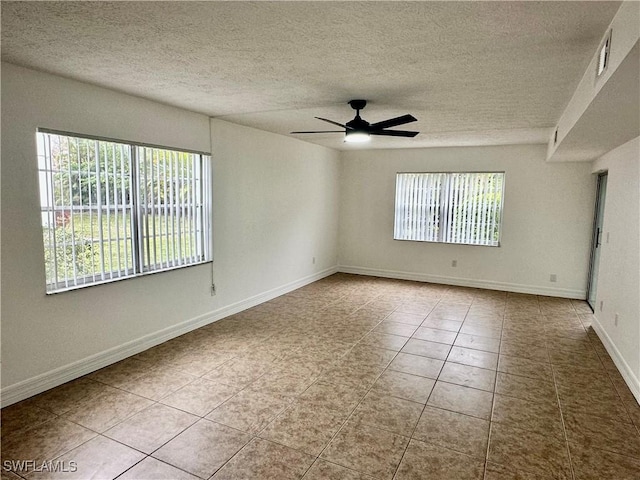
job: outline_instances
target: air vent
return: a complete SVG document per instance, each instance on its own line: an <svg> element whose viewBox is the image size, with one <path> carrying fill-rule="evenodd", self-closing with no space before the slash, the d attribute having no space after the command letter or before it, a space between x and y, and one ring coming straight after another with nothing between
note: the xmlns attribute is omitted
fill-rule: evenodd
<svg viewBox="0 0 640 480"><path fill-rule="evenodd" d="M608 33L601 46L598 53L598 58L596 72L596 78L600 77L606 70L608 66L610 57L611 38L612 34L612 29Z"/></svg>

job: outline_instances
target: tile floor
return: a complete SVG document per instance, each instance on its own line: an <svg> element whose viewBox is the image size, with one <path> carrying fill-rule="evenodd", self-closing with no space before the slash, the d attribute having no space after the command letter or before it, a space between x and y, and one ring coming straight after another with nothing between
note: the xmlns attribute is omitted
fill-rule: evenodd
<svg viewBox="0 0 640 480"><path fill-rule="evenodd" d="M416 479L576 479L640 479L640 409L590 325L592 313L584 302L527 295L338 274L158 346L116 364L2 410L3 480L20 478L135 479L298 479L313 480Z"/></svg>

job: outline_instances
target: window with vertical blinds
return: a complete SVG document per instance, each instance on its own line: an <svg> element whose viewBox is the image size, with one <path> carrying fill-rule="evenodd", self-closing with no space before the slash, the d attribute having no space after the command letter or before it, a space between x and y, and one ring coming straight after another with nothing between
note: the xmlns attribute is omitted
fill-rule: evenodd
<svg viewBox="0 0 640 480"><path fill-rule="evenodd" d="M211 202L210 157L204 154L82 137L41 130L37 134L41 216L43 235L47 294L210 261L210 206Z"/></svg>
<svg viewBox="0 0 640 480"><path fill-rule="evenodd" d="M491 246L499 246L504 186L504 172L473 172L463 173L398 173L396 179L396 189L394 239Z"/></svg>

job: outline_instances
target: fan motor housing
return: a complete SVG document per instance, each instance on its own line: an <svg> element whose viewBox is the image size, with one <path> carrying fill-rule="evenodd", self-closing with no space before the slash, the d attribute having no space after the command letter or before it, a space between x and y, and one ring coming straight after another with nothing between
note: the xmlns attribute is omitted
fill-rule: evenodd
<svg viewBox="0 0 640 480"><path fill-rule="evenodd" d="M356 115L356 117L352 120L346 123L346 126L352 129L357 130L367 130L370 124L370 123L364 120L358 115Z"/></svg>

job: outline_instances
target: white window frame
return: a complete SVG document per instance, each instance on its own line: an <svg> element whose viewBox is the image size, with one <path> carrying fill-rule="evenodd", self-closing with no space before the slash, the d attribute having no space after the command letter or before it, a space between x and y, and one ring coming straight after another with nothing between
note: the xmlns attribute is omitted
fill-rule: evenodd
<svg viewBox="0 0 640 480"><path fill-rule="evenodd" d="M492 172L397 172L396 177L396 190L394 224L394 240L457 244L499 247L501 238L505 179L505 172L494 171ZM462 205L466 205L461 216L455 210Z"/></svg>
<svg viewBox="0 0 640 480"><path fill-rule="evenodd" d="M46 294L51 294L212 262L212 221L211 154L207 153L40 128L36 133L45 267ZM52 141L60 153L65 141L69 158L65 171L53 164ZM91 183L92 175L98 195L93 198L82 198L82 182ZM80 141L96 149L90 153L85 149L87 167L82 169ZM91 257L90 262L79 257L88 244ZM71 145L74 141L77 160L72 168ZM90 234L86 232L85 217L89 214ZM66 188L61 184L63 178L68 181ZM101 183L101 175L108 179ZM63 246L57 238L61 234ZM77 268L82 261L85 268ZM75 199L72 186L77 190Z"/></svg>

